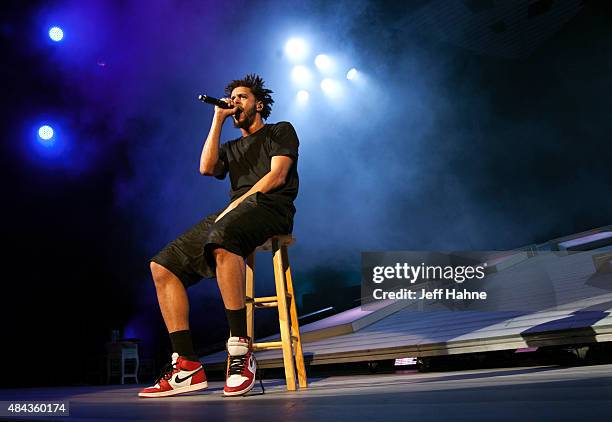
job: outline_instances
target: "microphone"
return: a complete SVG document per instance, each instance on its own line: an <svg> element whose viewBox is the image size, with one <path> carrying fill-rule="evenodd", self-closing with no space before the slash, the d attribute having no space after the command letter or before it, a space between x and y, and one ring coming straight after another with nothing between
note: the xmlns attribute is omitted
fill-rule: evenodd
<svg viewBox="0 0 612 422"><path fill-rule="evenodd" d="M205 95L198 95L197 99L205 103L215 105L221 108L225 109L229 109L234 108L226 102L222 100L212 97Z"/></svg>

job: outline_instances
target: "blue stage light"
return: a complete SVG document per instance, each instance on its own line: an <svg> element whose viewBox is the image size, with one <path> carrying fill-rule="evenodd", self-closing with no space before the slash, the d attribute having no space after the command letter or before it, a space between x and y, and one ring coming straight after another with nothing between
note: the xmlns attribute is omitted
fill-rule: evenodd
<svg viewBox="0 0 612 422"><path fill-rule="evenodd" d="M49 36L52 41L58 42L62 40L64 35L63 30L59 27L56 26L49 29Z"/></svg>
<svg viewBox="0 0 612 422"><path fill-rule="evenodd" d="M285 53L290 60L295 61L299 61L305 59L308 53L309 48L307 44L304 39L298 38L290 38L285 45Z"/></svg>
<svg viewBox="0 0 612 422"><path fill-rule="evenodd" d="M349 80L355 80L357 77L358 73L356 69L354 68L352 68L347 72L346 77Z"/></svg>
<svg viewBox="0 0 612 422"><path fill-rule="evenodd" d="M52 166L65 164L62 157L66 158L67 148L67 135L65 128L66 121L62 116L52 115L41 115L34 117L32 121L26 123L24 129L27 130L27 137L24 145L29 149L30 155L39 164Z"/></svg>
<svg viewBox="0 0 612 422"><path fill-rule="evenodd" d="M52 126L44 125L38 129L38 135L41 140L45 141L49 141L53 139L54 133Z"/></svg>

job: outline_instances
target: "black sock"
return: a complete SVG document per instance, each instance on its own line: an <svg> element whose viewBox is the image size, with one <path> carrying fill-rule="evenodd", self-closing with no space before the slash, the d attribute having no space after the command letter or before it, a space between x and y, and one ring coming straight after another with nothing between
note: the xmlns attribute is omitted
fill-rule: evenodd
<svg viewBox="0 0 612 422"><path fill-rule="evenodd" d="M184 330L173 332L169 334L172 346L172 350L177 353L181 356L189 360L194 361L198 361L198 357L195 352L192 339L190 330Z"/></svg>
<svg viewBox="0 0 612 422"><path fill-rule="evenodd" d="M247 337L246 312L246 306L241 309L237 310L233 310L225 309L226 314L230 330L231 336L240 337Z"/></svg>

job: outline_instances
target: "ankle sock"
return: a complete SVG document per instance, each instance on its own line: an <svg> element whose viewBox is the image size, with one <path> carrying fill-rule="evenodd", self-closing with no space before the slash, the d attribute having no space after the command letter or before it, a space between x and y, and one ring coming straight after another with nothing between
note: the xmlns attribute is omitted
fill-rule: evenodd
<svg viewBox="0 0 612 422"><path fill-rule="evenodd" d="M231 336L240 337L247 337L246 314L246 306L241 309L237 310L233 310L225 309L226 314L230 330Z"/></svg>
<svg viewBox="0 0 612 422"><path fill-rule="evenodd" d="M183 330L179 331L173 332L169 334L173 352L176 352L180 356L185 358L191 361L198 361L198 357L195 352L192 339L190 330Z"/></svg>

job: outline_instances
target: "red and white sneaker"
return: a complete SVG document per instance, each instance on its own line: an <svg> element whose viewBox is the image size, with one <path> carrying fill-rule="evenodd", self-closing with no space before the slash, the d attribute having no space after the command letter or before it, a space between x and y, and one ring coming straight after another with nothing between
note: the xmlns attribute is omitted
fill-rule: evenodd
<svg viewBox="0 0 612 422"><path fill-rule="evenodd" d="M153 386L142 389L138 395L141 397L151 398L156 397L166 397L199 390L207 388L207 381L204 369L200 362L194 362L181 357L176 353L172 353L172 362L165 367L160 377Z"/></svg>
<svg viewBox="0 0 612 422"><path fill-rule="evenodd" d="M252 343L250 337L230 337L227 342L228 360L227 365L226 380L224 388L224 396L236 396L245 394L253 388L255 381L255 377L257 364L252 352Z"/></svg>

